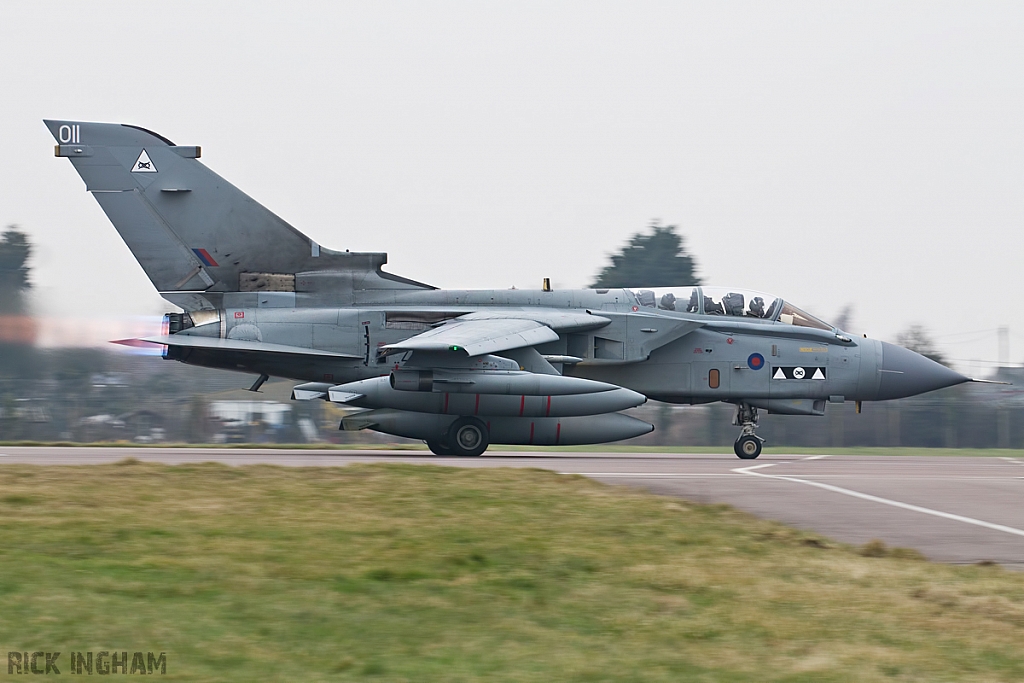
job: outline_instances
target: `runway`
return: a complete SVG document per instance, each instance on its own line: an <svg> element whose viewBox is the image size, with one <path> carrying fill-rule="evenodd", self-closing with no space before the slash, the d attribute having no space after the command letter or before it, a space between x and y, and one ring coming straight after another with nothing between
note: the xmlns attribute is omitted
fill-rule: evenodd
<svg viewBox="0 0 1024 683"><path fill-rule="evenodd" d="M743 461L728 455L710 455L495 452L479 458L444 458L418 452L379 451L212 449L0 447L0 464L71 465L110 463L128 458L170 464L218 461L230 465L268 464L288 466L342 466L358 462L396 462L466 467L534 467L587 476L606 483L641 487L656 493L707 503L726 503L748 512L856 545L879 538L889 545L915 548L933 560L950 563L973 563L985 560L1024 570L1024 458L901 457L832 455L794 456L767 453L755 461Z"/></svg>

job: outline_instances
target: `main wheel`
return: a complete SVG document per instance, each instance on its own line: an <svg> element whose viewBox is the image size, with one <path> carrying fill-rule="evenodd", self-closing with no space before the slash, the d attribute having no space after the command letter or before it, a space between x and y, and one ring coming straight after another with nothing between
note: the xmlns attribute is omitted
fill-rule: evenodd
<svg viewBox="0 0 1024 683"><path fill-rule="evenodd" d="M734 445L734 451L739 458L744 459L755 459L761 454L762 448L762 444L761 440L754 436L750 435L746 435L739 438Z"/></svg>
<svg viewBox="0 0 1024 683"><path fill-rule="evenodd" d="M453 422L448 431L447 444L453 454L459 456L479 456L485 451L489 444L489 435L485 424L477 418L471 417L462 417Z"/></svg>
<svg viewBox="0 0 1024 683"><path fill-rule="evenodd" d="M431 452L439 456L448 456L452 455L452 450L442 441L437 441L427 440L426 444Z"/></svg>

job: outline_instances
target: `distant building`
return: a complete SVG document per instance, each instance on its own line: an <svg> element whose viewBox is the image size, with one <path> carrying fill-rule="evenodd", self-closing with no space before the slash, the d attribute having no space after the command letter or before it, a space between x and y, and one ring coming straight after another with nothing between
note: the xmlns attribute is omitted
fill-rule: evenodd
<svg viewBox="0 0 1024 683"><path fill-rule="evenodd" d="M209 403L209 413L211 417L226 423L239 423L247 425L257 422L274 427L281 427L285 425L291 412L291 406L273 401L250 401L222 400Z"/></svg>

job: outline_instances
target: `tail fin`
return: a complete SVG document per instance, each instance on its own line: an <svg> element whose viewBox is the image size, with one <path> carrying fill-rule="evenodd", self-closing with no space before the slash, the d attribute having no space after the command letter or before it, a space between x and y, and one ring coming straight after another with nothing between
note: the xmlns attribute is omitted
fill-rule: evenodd
<svg viewBox="0 0 1024 683"><path fill-rule="evenodd" d="M333 252L320 246L199 162L199 146L178 146L163 136L133 125L47 120L46 125L56 140L55 156L68 157L153 284L167 299L179 305L188 298L176 293L249 291L267 285L288 288L289 277L294 292L294 273L313 271L379 270L387 255ZM404 279L386 275L392 288ZM406 286L424 286L405 280Z"/></svg>

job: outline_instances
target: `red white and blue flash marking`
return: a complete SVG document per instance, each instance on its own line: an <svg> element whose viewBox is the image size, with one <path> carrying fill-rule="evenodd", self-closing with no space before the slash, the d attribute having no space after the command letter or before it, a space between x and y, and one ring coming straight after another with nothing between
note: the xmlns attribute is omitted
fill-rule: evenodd
<svg viewBox="0 0 1024 683"><path fill-rule="evenodd" d="M206 249L194 249L192 250L204 265L208 267L217 267L218 264Z"/></svg>
<svg viewBox="0 0 1024 683"><path fill-rule="evenodd" d="M758 370L764 367L765 363L764 357L758 353L752 353L748 358L747 362L750 369L754 370Z"/></svg>

